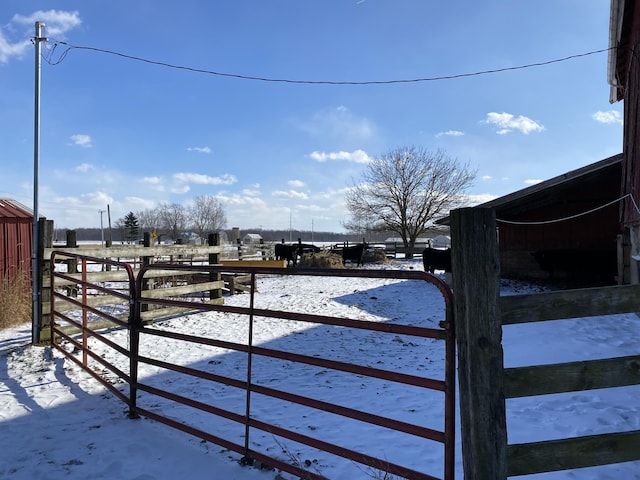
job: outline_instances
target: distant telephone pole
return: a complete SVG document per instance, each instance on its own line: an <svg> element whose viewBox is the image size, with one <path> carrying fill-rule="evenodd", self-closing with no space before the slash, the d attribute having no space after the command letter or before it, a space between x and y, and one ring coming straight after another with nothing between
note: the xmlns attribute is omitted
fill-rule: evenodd
<svg viewBox="0 0 640 480"><path fill-rule="evenodd" d="M101 236L101 247L104 247L104 238L103 219L103 214L106 210L99 209L100 216L100 220Z"/></svg>

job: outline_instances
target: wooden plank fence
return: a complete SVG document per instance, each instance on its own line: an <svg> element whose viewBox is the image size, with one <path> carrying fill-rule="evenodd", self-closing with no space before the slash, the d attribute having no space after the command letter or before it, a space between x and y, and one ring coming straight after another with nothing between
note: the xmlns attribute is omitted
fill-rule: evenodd
<svg viewBox="0 0 640 480"><path fill-rule="evenodd" d="M66 265L67 270L66 279L57 279L54 288L66 288L68 295L68 300L58 298L56 310L64 313L78 308L73 299L79 294L78 286L86 282L93 285L108 282L127 282L127 271L123 270L90 271L87 265L79 270L76 259L70 255L65 258L64 253L81 254L88 257L117 259L132 265L135 273L141 266L153 263L189 263L220 265L220 255L223 251L218 234L209 235L209 246L183 245L152 245L150 234L145 232L144 245L131 245L100 248L77 248L74 232L70 231L66 247L44 249L41 272L43 291L38 329L39 335L37 342L49 341L50 330L51 270L56 267L50 264L52 253L56 251ZM212 272L205 278L198 272L166 270L159 269L153 271L153 276L145 280L146 295L153 298L163 298L197 296L199 301L193 303L195 309L204 302L216 304L223 303L222 292L225 287L225 283L220 272ZM186 308L148 308L145 304L142 319L148 322L155 319L187 312ZM115 308L122 303L122 299L109 295L90 295L85 304L92 308L111 306ZM234 292L240 289L232 287Z"/></svg>
<svg viewBox="0 0 640 480"><path fill-rule="evenodd" d="M640 430L517 444L507 444L506 399L640 384L640 355L548 365L513 368L504 368L501 340L503 327L516 324L640 311L640 286L636 285L572 290L500 297L499 292L500 271L495 218L493 209L468 209L453 210L451 217L453 278L460 389L461 432L465 479L492 480L515 476L640 460Z"/></svg>

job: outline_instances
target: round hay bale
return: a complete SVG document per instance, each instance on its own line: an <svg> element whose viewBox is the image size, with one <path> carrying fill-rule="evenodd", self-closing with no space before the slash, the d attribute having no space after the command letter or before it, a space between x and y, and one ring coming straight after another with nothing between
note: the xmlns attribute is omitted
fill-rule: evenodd
<svg viewBox="0 0 640 480"><path fill-rule="evenodd" d="M377 248L372 250L365 250L363 257L363 262L366 263L383 264L387 264L388 260L384 249Z"/></svg>
<svg viewBox="0 0 640 480"><path fill-rule="evenodd" d="M328 252L320 252L316 253L306 253L301 256L297 267L304 268L336 268L340 269L344 268L341 256Z"/></svg>

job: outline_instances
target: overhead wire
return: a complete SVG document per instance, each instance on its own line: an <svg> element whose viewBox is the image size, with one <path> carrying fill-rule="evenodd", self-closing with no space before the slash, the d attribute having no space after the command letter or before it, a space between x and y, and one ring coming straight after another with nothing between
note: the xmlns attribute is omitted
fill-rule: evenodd
<svg viewBox="0 0 640 480"><path fill-rule="evenodd" d="M549 220L537 221L513 221L496 218L496 222L511 225L547 225L567 221L587 215L608 207L626 199L630 198L637 214L640 215L640 209L635 199L632 194L626 194L626 195L589 210L568 216Z"/></svg>
<svg viewBox="0 0 640 480"><path fill-rule="evenodd" d="M73 50L84 50L112 55L131 60L169 68L223 77L254 81L278 83L318 85L384 85L418 83L457 79L525 69L544 66L606 52L617 47L602 49L566 56L561 58L509 67L505 67L465 73L438 76L403 79L356 81L308 80L280 78L246 75L210 70L174 64L145 58L111 50L96 47L75 45L59 40L55 40L53 45L49 50L49 54L44 58L47 63L54 66L65 60L69 52ZM53 55L58 45L67 47L59 56L57 60L53 61Z"/></svg>

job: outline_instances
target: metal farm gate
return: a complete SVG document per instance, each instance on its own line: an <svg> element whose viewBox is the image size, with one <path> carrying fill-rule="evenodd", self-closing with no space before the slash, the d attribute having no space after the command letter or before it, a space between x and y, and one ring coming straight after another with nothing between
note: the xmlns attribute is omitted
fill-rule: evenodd
<svg viewBox="0 0 640 480"><path fill-rule="evenodd" d="M322 438L315 427L295 425L306 417L291 413L305 408L312 415L337 415L344 421L382 429L414 438L416 446L424 442L442 445L442 479L454 479L455 375L455 347L452 292L438 277L418 271L331 269L284 269L280 268L189 266L158 264L143 266L136 274L126 265L129 281L114 287L92 282L88 274L79 281L60 272L52 272L52 344L88 371L128 405L131 418L142 415L223 447L240 455L241 463L279 469L305 479L326 479L313 465L300 461L283 446L292 442L301 448L327 452L369 469L404 478L424 480L439 478L420 469L396 463L359 449L357 445L344 445L330 438ZM445 317L436 329L411 325L397 320L375 321L298 312L291 308L258 308L256 304L258 279L265 277L295 277L296 282L304 282L304 276L385 279L420 282L434 286L443 298ZM380 367L385 358L370 358L366 365L353 362L347 352L338 357L311 351L311 345L303 343L289 348L254 342L254 335L264 322L292 323L348 332L370 332L383 341L395 342L400 336L443 345L444 371L439 379ZM394 412L357 408L313 394L291 391L286 384L275 384L269 376L270 371L288 372L296 368L317 368L333 374L350 376L353 393L366 379L418 390L417 398L440 395L442 430L394 417ZM142 287L158 270L180 272L208 278L216 274L249 275L251 280L246 306L203 303L197 306L203 312L214 312L227 322L241 322L245 329L244 338L227 338L223 327L217 336L202 336L197 329L188 333L171 328L183 320L179 317L157 322L143 321L143 312L162 307L174 312L177 308L194 308L194 299L186 297L165 297ZM82 292L98 291L108 296L127 297L131 310L118 315L103 308L88 307L82 302L83 294L70 301L83 311L79 320L56 310L56 302L70 302L68 296L56 285L74 280ZM229 352L237 363L233 374L220 369L215 354L208 361L191 364L179 360L179 355L163 358L153 348L160 342L175 342L175 353L185 346ZM114 339L92 329L89 316L111 321L114 327L126 329L123 335ZM74 326L81 332L82 340L58 327L60 321ZM100 356L91 350L91 341L99 341L110 353ZM190 389L171 390L176 377L194 387ZM217 405L215 395L235 398L233 404ZM264 438L273 439L279 448L259 448ZM157 375L140 377L141 368L157 370ZM177 418L159 405L169 406L166 410L186 412L184 417ZM423 451L418 446L413 453L418 465ZM207 418L206 422L188 422L197 416ZM266 416L255 406L268 405ZM230 428L236 428L236 434L223 436ZM230 425L227 430L217 427L222 422ZM118 263L105 260L105 265Z"/></svg>

